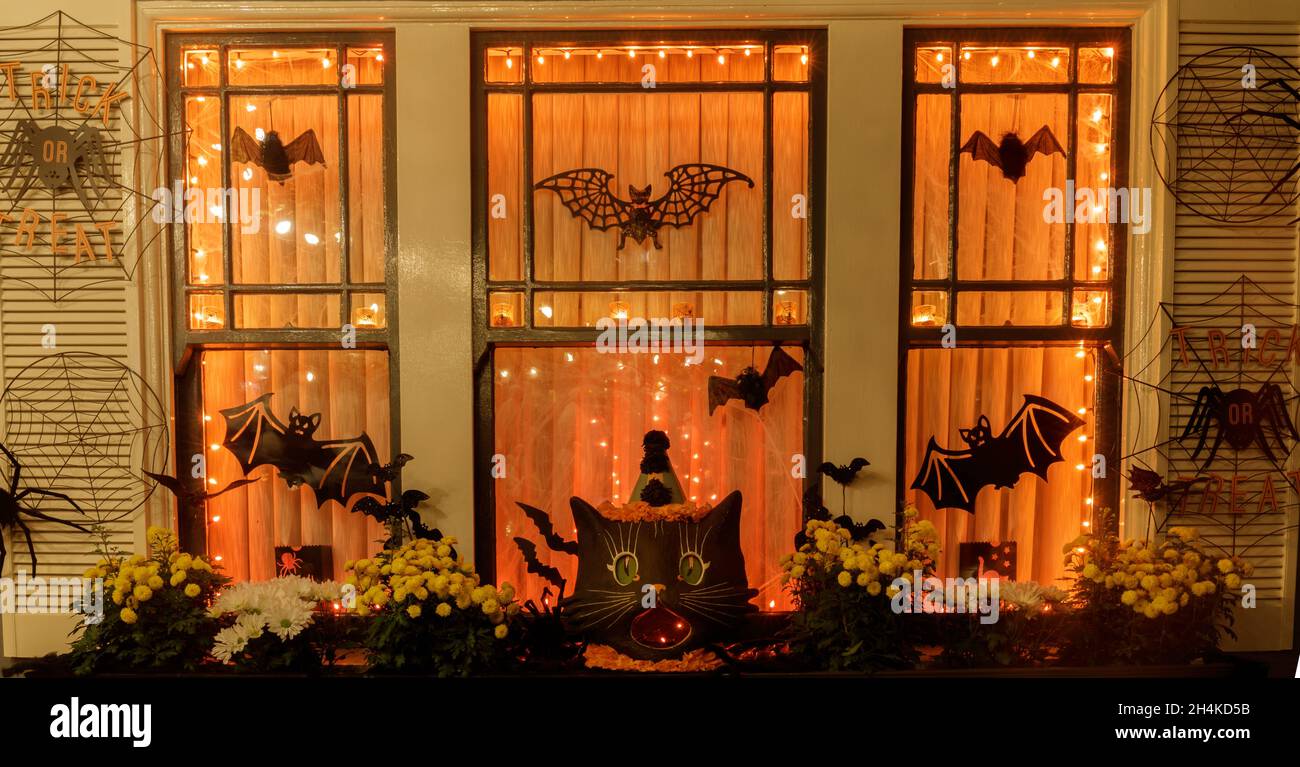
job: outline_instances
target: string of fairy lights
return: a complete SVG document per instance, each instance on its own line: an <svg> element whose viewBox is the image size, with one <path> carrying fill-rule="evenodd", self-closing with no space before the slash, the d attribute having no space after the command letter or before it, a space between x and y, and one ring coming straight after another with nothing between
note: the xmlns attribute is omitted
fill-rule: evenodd
<svg viewBox="0 0 1300 767"><path fill-rule="evenodd" d="M735 56L749 58L764 51L764 46L756 44L740 44L724 46L637 45L590 47L552 47L535 49L533 61L540 67L557 58L564 61L570 61L576 56L590 57L602 62L607 56L614 57L621 56L631 60L652 59L666 60L671 56L681 56L689 60L698 57L716 62L718 66L724 66ZM502 58L506 70L514 70L523 53L517 47L489 50L489 56ZM797 55L801 65L806 67L810 61L808 47L799 45L778 45L773 47L776 55Z"/></svg>

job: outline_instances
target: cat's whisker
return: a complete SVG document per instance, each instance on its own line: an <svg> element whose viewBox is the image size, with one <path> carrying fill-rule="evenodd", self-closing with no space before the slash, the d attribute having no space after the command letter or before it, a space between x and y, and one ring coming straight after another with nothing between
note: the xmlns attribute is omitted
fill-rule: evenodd
<svg viewBox="0 0 1300 767"><path fill-rule="evenodd" d="M602 603L596 603L585 609L579 608L572 613L574 617L593 616L599 615L607 611L616 609L625 605L632 604L636 604L636 599L631 599L614 601Z"/></svg>
<svg viewBox="0 0 1300 767"><path fill-rule="evenodd" d="M694 613L705 619L724 625L730 621L725 620L727 614L700 606L683 603L681 606L683 610L689 613ZM722 615L722 619L714 615ZM715 613L711 616L710 612Z"/></svg>
<svg viewBox="0 0 1300 767"><path fill-rule="evenodd" d="M600 620L598 625L603 624L613 625L615 623L625 614L637 605L634 600L620 611Z"/></svg>

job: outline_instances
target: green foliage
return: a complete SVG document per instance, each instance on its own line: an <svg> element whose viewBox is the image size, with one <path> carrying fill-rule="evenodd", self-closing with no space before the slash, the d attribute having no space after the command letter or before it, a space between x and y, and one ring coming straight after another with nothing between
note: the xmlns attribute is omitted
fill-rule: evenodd
<svg viewBox="0 0 1300 767"><path fill-rule="evenodd" d="M464 676L498 667L504 660L503 643L494 636L494 627L479 610L454 610L446 617L438 616L432 610L413 619L405 610L387 609L371 616L364 640L372 672L379 673L434 674L440 677Z"/></svg>

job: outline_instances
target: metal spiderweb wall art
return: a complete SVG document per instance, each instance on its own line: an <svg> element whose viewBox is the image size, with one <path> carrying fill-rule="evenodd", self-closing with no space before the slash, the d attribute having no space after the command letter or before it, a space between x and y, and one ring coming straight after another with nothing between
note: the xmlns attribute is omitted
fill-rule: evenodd
<svg viewBox="0 0 1300 767"><path fill-rule="evenodd" d="M15 486L17 491L33 488L58 494L31 493L23 499L26 509L76 523L85 529L128 521L152 493L156 483L143 472L163 472L168 456L168 420L162 402L137 373L111 357L85 352L66 352L38 358L13 376L0 397L4 421L3 444L13 460L0 461L4 488ZM66 526L44 528L51 532L81 534ZM90 549L88 540L77 544L78 554Z"/></svg>
<svg viewBox="0 0 1300 767"><path fill-rule="evenodd" d="M1183 64L1158 97L1150 128L1150 140L1157 173L1182 206L1212 221L1234 224L1260 222L1280 215L1295 218L1300 176L1300 70L1277 53L1253 47L1221 47L1199 55Z"/></svg>
<svg viewBox="0 0 1300 767"><path fill-rule="evenodd" d="M1220 293L1200 302L1163 302L1118 370L1136 410L1124 457L1132 490L1150 512L1147 530L1129 534L1148 537L1173 523L1197 525L1205 539L1228 555L1245 557L1254 549L1280 547L1300 491L1300 473L1289 468L1300 441L1296 411L1300 396L1289 372L1300 351L1297 305L1278 299L1244 274ZM1159 350L1144 360L1138 350L1157 346ZM1153 404L1159 408L1158 417L1148 411ZM1256 558L1277 554L1256 551Z"/></svg>
<svg viewBox="0 0 1300 767"><path fill-rule="evenodd" d="M151 99L161 78L152 50L91 27L60 11L27 25L0 29L0 44L7 52L0 64L0 278L21 285L56 303L78 292L132 279L140 256L161 233L169 212L182 206L164 205L165 195L148 191L166 186L164 170L165 129Z"/></svg>

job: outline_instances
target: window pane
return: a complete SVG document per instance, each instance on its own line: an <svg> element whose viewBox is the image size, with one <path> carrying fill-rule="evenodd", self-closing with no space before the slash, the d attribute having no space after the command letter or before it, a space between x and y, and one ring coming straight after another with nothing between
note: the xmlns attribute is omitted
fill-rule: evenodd
<svg viewBox="0 0 1300 767"><path fill-rule="evenodd" d="M351 65L352 84L361 85L382 84L384 80L384 52L382 46L373 46L369 47L353 47L347 49L347 64Z"/></svg>
<svg viewBox="0 0 1300 767"><path fill-rule="evenodd" d="M228 51L228 81L230 85L239 86L295 85L333 85L338 83L338 65L335 48L331 46L311 48L233 48Z"/></svg>
<svg viewBox="0 0 1300 767"><path fill-rule="evenodd" d="M773 79L779 81L790 81L807 82L810 78L811 61L808 45L785 45L773 45Z"/></svg>
<svg viewBox="0 0 1300 767"><path fill-rule="evenodd" d="M384 162L383 97L377 94L348 96L348 110L349 208L350 278L355 282L381 283L385 281L386 224Z"/></svg>
<svg viewBox="0 0 1300 767"><path fill-rule="evenodd" d="M650 187L651 200L668 192L666 174L676 165L688 163L720 164L754 180L752 188L741 180L726 184L707 212L699 213L688 227L663 226L658 232L659 248L649 238L637 243L630 238L619 248L619 226L598 232L568 211L557 192L541 189L533 191L535 268L539 280L642 280L761 279L763 275L763 95L759 93L594 93L586 94L541 94L533 96L533 183L556 174L580 168L598 168L612 174L611 188L621 199L629 199L629 186Z"/></svg>
<svg viewBox="0 0 1300 767"><path fill-rule="evenodd" d="M1098 327L1110 324L1108 291L1075 290L1073 295L1072 325L1079 327Z"/></svg>
<svg viewBox="0 0 1300 767"><path fill-rule="evenodd" d="M211 285L223 283L223 226L227 200L221 193L223 156L220 129L220 97L203 95L188 97L185 102L185 121L190 131L187 137L184 170L184 198L172 203L185 211L187 242L189 251L187 275L189 284ZM233 201L231 213L238 211L238 199ZM189 199L195 199L195 205L189 205Z"/></svg>
<svg viewBox="0 0 1300 767"><path fill-rule="evenodd" d="M624 504L638 476L642 437L651 429L665 430L672 443L668 456L689 497L699 503L714 503L736 489L744 495L741 536L750 587L761 589L755 602L764 608L789 609L790 602L779 581L779 558L789 552L791 535L800 527L801 482L789 476L790 457L803 449L803 373L795 373L779 381L760 417L736 399L709 415L706 379L711 375L733 376L752 363L761 369L771 351L766 347L710 347L705 365L684 365L682 355L600 354L592 347L544 348L502 348L495 350L495 449L511 468L496 484L497 579L519 585L521 598L539 598L545 582L526 572L514 536L536 540L539 557L557 567L570 583L574 576L574 557L550 552L515 502L525 503L551 513L561 536L574 538L568 498L576 495L595 505L607 500ZM785 351L802 363L802 349L786 346Z"/></svg>
<svg viewBox="0 0 1300 767"><path fill-rule="evenodd" d="M772 304L772 325L803 325L808 324L808 292L801 290L778 290L774 292Z"/></svg>
<svg viewBox="0 0 1300 767"><path fill-rule="evenodd" d="M517 94L489 94L487 100L488 121L487 142L488 167L487 171L489 280L523 280L523 172L522 97Z"/></svg>
<svg viewBox="0 0 1300 767"><path fill-rule="evenodd" d="M185 86L192 87L218 86L220 79L219 54L216 48L195 47L186 49L182 56L183 62L181 66L184 73L183 80Z"/></svg>
<svg viewBox="0 0 1300 767"><path fill-rule="evenodd" d="M961 143L966 147L980 132L988 141L1000 146L1009 132L1025 142L1046 126L1063 151L1036 155L1023 167L1024 176L1013 182L1002 169L988 161L975 159L972 152L962 153L960 163L958 255L958 278L963 280L1064 279L1065 227L1044 220L1044 189L1065 189L1070 99L1065 94L972 94L961 97Z"/></svg>
<svg viewBox="0 0 1300 767"><path fill-rule="evenodd" d="M772 255L773 275L776 280L807 280L809 203L808 174L809 161L808 130L808 95L804 93L781 93L773 94L773 157L772 178L773 198L772 223L773 251Z"/></svg>
<svg viewBox="0 0 1300 767"><path fill-rule="evenodd" d="M944 81L945 73L953 71L948 68L954 66L953 59L952 46L947 44L918 46L915 61L915 76L916 82L925 83L940 83Z"/></svg>
<svg viewBox="0 0 1300 767"><path fill-rule="evenodd" d="M957 326L1039 326L1060 325L1063 320L1063 297L1060 291L964 291L957 294Z"/></svg>
<svg viewBox="0 0 1300 767"><path fill-rule="evenodd" d="M951 123L952 97L945 95L919 95L916 102L913 201L913 277L917 279L942 279L948 277L950 245L950 191Z"/></svg>
<svg viewBox="0 0 1300 767"><path fill-rule="evenodd" d="M501 47L487 49L484 65L485 69L484 73L485 81L495 83L517 83L522 81L523 71L521 60L523 53L522 47Z"/></svg>
<svg viewBox="0 0 1300 767"><path fill-rule="evenodd" d="M293 349L210 351L202 352L202 404L204 443L207 447L206 480L214 492L244 475L237 457L222 446L227 428L220 410L243 405L271 392L270 411L284 425L293 407L306 416L320 412L320 422L313 436L317 439L346 439L368 434L381 463L390 459L388 353L370 350ZM262 480L222 495L208 502L208 552L235 580L265 580L276 576L275 546L324 546L333 565L327 577L342 579L344 562L374 553L374 541L385 538L381 526L367 516L347 511L333 500L318 508L312 491L303 485L290 489L271 465L255 468L249 476Z"/></svg>
<svg viewBox="0 0 1300 767"><path fill-rule="evenodd" d="M290 329L313 328L337 328L341 326L339 311L340 297L335 294L241 294L236 295L234 299L236 327L248 329Z"/></svg>
<svg viewBox="0 0 1300 767"><path fill-rule="evenodd" d="M341 236L338 160L338 100L331 96L235 96L231 97L231 172L238 198L251 206L256 201L253 223L232 230L234 282L247 284L332 283L340 281ZM251 158L240 162L233 158L236 129L255 141L278 141L287 147L296 141L315 142L322 153L324 163L302 161L277 169L260 166Z"/></svg>
<svg viewBox="0 0 1300 767"><path fill-rule="evenodd" d="M918 327L938 327L948 323L948 294L941 291L912 291L912 302L911 325Z"/></svg>
<svg viewBox="0 0 1300 767"><path fill-rule="evenodd" d="M1063 47L1021 45L1005 46L980 44L962 44L962 58L959 65L962 83L1064 83L1069 81L1069 48Z"/></svg>
<svg viewBox="0 0 1300 767"><path fill-rule="evenodd" d="M218 293L191 293L189 297L188 326L191 330L224 330L225 324L223 297Z"/></svg>
<svg viewBox="0 0 1300 767"><path fill-rule="evenodd" d="M1023 403L1025 394L1041 396L1077 414L1082 407L1085 426L1069 434L1060 447L1064 461L1049 467L1046 483L1026 472L1010 490L987 486L977 495L974 514L954 508L936 510L929 496L919 490L905 489L905 499L917 505L923 518L932 519L940 532L943 552L939 570L940 576L957 575L960 541L1015 542L1019 561L1015 578L1051 584L1064 575L1061 548L1083 530L1082 523L1088 520L1092 490L1091 472L1076 467L1091 464L1095 423L1092 415L1094 355L1074 346L1023 348L979 348L958 346L954 349L913 349L908 354L905 418L905 488L909 488L919 472L931 435L941 448L966 449L958 430L975 427L981 415L987 416L994 435L1000 434Z"/></svg>
<svg viewBox="0 0 1300 767"><path fill-rule="evenodd" d="M534 324L538 327L594 327L600 319L665 318L688 318L702 319L706 325L763 325L762 293L757 291L647 291L642 292L539 292L535 294Z"/></svg>
<svg viewBox="0 0 1300 767"><path fill-rule="evenodd" d="M386 296L382 293L353 293L351 297L350 318L353 325L358 329L375 329L387 327L386 304Z"/></svg>
<svg viewBox="0 0 1300 767"><path fill-rule="evenodd" d="M533 81L540 83L569 82L607 83L644 83L651 77L655 83L738 81L761 81L764 76L764 57L762 44L740 40L733 44L703 46L678 44L657 45L561 46L540 46L534 49L530 63Z"/></svg>
<svg viewBox="0 0 1300 767"><path fill-rule="evenodd" d="M1076 176L1080 187L1107 190L1111 188L1113 97L1109 94L1086 94L1079 94L1078 109ZM1090 211L1085 200L1084 211L1090 215L1075 217L1074 258L1075 280L1105 280L1110 278L1110 251L1113 241L1113 227L1109 222L1109 209L1111 202L1108 198L1094 200Z"/></svg>
<svg viewBox="0 0 1300 767"><path fill-rule="evenodd" d="M1080 47L1079 52L1079 67L1078 78L1080 83L1110 83L1114 81L1114 65L1115 49L1111 47Z"/></svg>
<svg viewBox="0 0 1300 767"><path fill-rule="evenodd" d="M489 324L494 327L513 327L522 325L524 316L523 308L524 296L521 292L497 292L489 294ZM549 308L542 313L549 318L546 312Z"/></svg>

